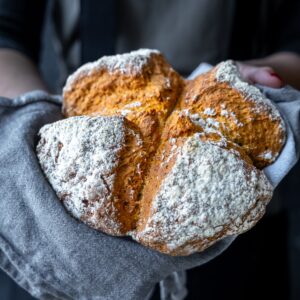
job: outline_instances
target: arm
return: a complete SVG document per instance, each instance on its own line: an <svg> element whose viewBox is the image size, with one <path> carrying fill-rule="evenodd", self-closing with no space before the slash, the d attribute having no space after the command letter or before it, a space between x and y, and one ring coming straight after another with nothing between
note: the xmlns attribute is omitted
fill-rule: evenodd
<svg viewBox="0 0 300 300"><path fill-rule="evenodd" d="M32 61L23 54L14 50L10 49L0 49L0 96L8 97L12 98L17 96L23 93L34 89L38 89L47 91L46 85L43 82L40 76L36 67Z"/></svg>
<svg viewBox="0 0 300 300"><path fill-rule="evenodd" d="M0 0L0 96L14 97L24 92L34 89L41 89L45 90L46 88L38 73L36 66L38 65L40 49L40 40L47 0L26 0L21 1L15 0Z"/></svg>

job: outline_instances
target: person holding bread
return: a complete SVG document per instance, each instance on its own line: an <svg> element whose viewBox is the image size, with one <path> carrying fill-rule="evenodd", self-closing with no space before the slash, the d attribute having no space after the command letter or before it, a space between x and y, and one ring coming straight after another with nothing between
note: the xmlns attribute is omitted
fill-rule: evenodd
<svg viewBox="0 0 300 300"><path fill-rule="evenodd" d="M121 123L110 113L116 106L113 94L109 104L101 103L101 110L115 122L110 125L101 120L102 128L118 129L114 136L122 139L121 132L132 143L139 149L141 156L137 158L143 171L143 164L155 153L144 149L139 142L139 135L146 137L146 145L158 140L157 136L162 133L162 139L176 137L168 135L180 121L179 114L184 122L188 110L192 111L194 103L191 93L200 94L197 86L212 84L208 79L200 79L186 85L192 90L186 90L185 80L201 62L218 66L210 74L225 67L220 62L231 59L225 66L238 71L245 84L260 86L266 95L276 95L288 85L300 89L300 27L298 23L300 5L296 0L282 1L241 3L237 1L204 0L174 1L106 1L70 0L34 1L0 0L0 94L3 98L1 116L4 126L12 128L10 136L4 129L2 139L8 142L5 147L16 156L16 175L3 176L11 166L2 163L0 176L6 183L2 193L11 204L18 194L23 202L15 209L6 209L5 216L11 214L11 220L17 220L18 243L11 237L15 234L6 218L0 216L0 254L1 268L33 296L43 299L92 299L87 287L98 285L98 293L93 299L138 299L147 292L147 299L168 299L172 299L164 292L168 286L168 277L158 285L162 275L174 272L173 281L181 282L172 291L174 299L236 299L247 299L260 291L261 295L291 295L291 299L297 299L299 291L295 285L289 290L287 281L281 284L275 271L272 277L268 269L276 257L286 255L283 249L286 237L286 218L282 211L280 201L272 200L266 216L253 230L237 239L224 254L217 257L231 242L219 242L212 248L215 254L204 254L211 258L167 258L163 255L173 254L160 245L148 243L146 230L138 234L132 231L129 236L165 254L158 254L146 248L137 252L132 247L128 238L102 237L100 246L95 232L83 224L77 225L76 219L64 220L58 218L60 206L49 206L41 200L51 194L57 200L54 190L61 201L69 197L59 189L68 180L62 179L57 191L51 173L48 178L53 186L42 188L45 178L33 172L32 177L26 174L24 162L30 156L25 148L17 145L22 129L31 149L38 145L38 156L45 175L49 169L48 139L60 139L55 127L51 136L47 135L51 128L42 130L39 144L36 137L41 126L62 119L60 100L48 94L55 93L64 95L63 112L65 117L79 116L90 109L89 113L98 113L93 108L77 105L76 100L78 90L88 95L83 78L89 71L66 78L80 66L104 56L125 53L141 48L158 49L178 74L168 70L157 53L157 62L149 62L149 68L169 78L168 84L172 87L171 92L167 88L160 93L167 99L189 99L190 103L179 100L173 112L166 106L166 114L171 116L166 124L163 113L157 120L138 123L138 117L130 115L130 106L121 112L131 123ZM111 220L99 225L93 214L84 216L84 221L87 225L113 235L120 235L117 229L111 227ZM266 168L269 155L265 152L265 157L251 155L250 159L261 169ZM16 288L19 296L5 296L4 300L29 299L29 295ZM227 110L221 106L212 112L211 108L202 108L213 119L216 110L220 110L220 121ZM24 192L9 196L13 186L24 186ZM33 170L40 169L37 159L26 166ZM179 255L186 255L190 246L174 250ZM102 273L91 271L101 259ZM12 286L12 282L2 272L0 280ZM186 279L183 270L187 270L188 296L182 283ZM288 272L282 258L278 272ZM185 125L186 131L199 132L191 124ZM76 206L66 206L76 218ZM104 255L99 260L97 248L102 246ZM280 128L284 127L275 117L272 122ZM27 110L14 113L14 105ZM237 148L240 155L248 157L249 153ZM22 120L22 125L8 123L18 119ZM77 278L72 286L65 278ZM122 69L122 60L118 55L119 61L115 65ZM110 68L111 59L107 57L106 68ZM138 100L127 105L135 105L139 111ZM155 180L150 176L148 181L155 186ZM119 81L113 77L108 86ZM158 149L159 158L164 157L163 151ZM271 235L267 239L269 246L264 243L265 235ZM240 124L236 123L233 132L237 132ZM127 181L137 180L138 173ZM298 118L292 117L292 128ZM113 153L106 153L108 162ZM109 137L104 143L114 143ZM26 202L29 198L34 200L33 204ZM60 288L65 279L65 290ZM269 131L273 133L277 130L275 126ZM80 178L87 176L85 169ZM68 128L74 129L71 120ZM61 237L63 230L69 234ZM215 257L210 263L200 265ZM276 141L269 143L275 148ZM170 100L170 107L174 107L174 103ZM130 210L130 199L126 209ZM30 94L34 89L40 92ZM201 250L211 245L207 243ZM232 292L232 282L236 287ZM145 98L147 93L140 91ZM25 206L23 214L20 209ZM266 276L270 278L265 284Z"/></svg>

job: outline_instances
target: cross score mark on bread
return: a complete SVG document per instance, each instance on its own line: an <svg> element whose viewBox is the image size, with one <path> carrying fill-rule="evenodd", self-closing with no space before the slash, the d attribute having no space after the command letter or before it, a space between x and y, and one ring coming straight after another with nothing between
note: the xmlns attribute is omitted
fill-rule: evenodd
<svg viewBox="0 0 300 300"><path fill-rule="evenodd" d="M127 54L105 57L93 63L86 64L69 77L63 92L64 99L63 110L66 119L44 126L41 130L37 153L43 171L67 210L76 218L94 228L112 235L128 235L144 245L171 255L188 255L205 249L226 236L244 232L252 227L261 218L272 195L272 188L261 169L274 161L285 143L285 127L280 115L271 102L262 95L258 89L242 81L236 67L232 61L226 61L193 80L185 80L175 72L158 51L143 49Z"/></svg>

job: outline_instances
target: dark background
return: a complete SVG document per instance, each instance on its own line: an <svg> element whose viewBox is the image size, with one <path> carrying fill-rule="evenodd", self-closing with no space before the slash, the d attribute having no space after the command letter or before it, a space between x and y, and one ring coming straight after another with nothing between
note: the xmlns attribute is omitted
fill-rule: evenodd
<svg viewBox="0 0 300 300"><path fill-rule="evenodd" d="M205 265L188 271L188 281L187 285L190 293L187 299L215 300L223 299L238 300L257 299L281 299L300 300L300 193L300 164L298 164L286 178L277 190L274 202L280 203L276 213L268 214L250 231L238 237L231 247L223 254ZM58 75L58 63L54 55L53 46L47 38L51 25L46 21L42 56L48 60L42 59L41 70L53 91L57 85ZM26 300L33 299L29 294L19 287L0 270L0 300ZM157 288L152 299L159 299L159 292Z"/></svg>

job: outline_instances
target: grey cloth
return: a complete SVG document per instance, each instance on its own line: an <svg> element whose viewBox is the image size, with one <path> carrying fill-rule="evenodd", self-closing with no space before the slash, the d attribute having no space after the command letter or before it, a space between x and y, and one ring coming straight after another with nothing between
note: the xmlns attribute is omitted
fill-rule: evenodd
<svg viewBox="0 0 300 300"><path fill-rule="evenodd" d="M34 296L41 299L144 299L151 291L156 283L176 271L180 271L201 265L218 255L228 247L235 237L230 237L219 242L205 252L187 257L174 257L162 254L144 247L128 238L121 238L109 236L94 230L77 221L67 213L57 198L54 192L42 173L35 155L35 148L37 141L37 132L45 124L50 123L62 118L60 111L59 98L50 96L41 92L34 92L13 100L0 98L0 184L0 266L21 286Z"/></svg>
<svg viewBox="0 0 300 300"><path fill-rule="evenodd" d="M258 86L262 92L266 95L266 97L273 100L280 112L285 121L287 129L287 139L283 150L280 154L275 163L267 167L264 171L270 181L274 187L277 187L280 182L287 174L296 163L299 158L300 136L300 92L288 86L280 89L275 89L259 86Z"/></svg>
<svg viewBox="0 0 300 300"><path fill-rule="evenodd" d="M149 296L155 284L165 278L161 283L161 296L167 299L183 299L186 293L184 286L185 275L181 272L205 263L217 256L233 242L234 236L224 239L202 253L196 254L186 257L171 257L146 248L127 238L112 237L92 229L72 218L64 209L43 174L36 159L35 150L38 130L45 124L50 123L62 118L60 111L60 98L51 96L41 92L33 92L13 100L0 97L0 259L0 266L6 272L21 286L37 298L45 299L144 299ZM276 103L287 123L289 137L283 152L275 163L266 169L266 174L276 186L295 163L299 153L299 135L300 93L290 88L276 89L262 88L263 92Z"/></svg>
<svg viewBox="0 0 300 300"><path fill-rule="evenodd" d="M188 292L188 291L185 285L186 285L187 278L186 271L178 271L180 272L175 272L168 276L163 280L160 283L160 298L164 300L179 300L183 299L187 296Z"/></svg>

